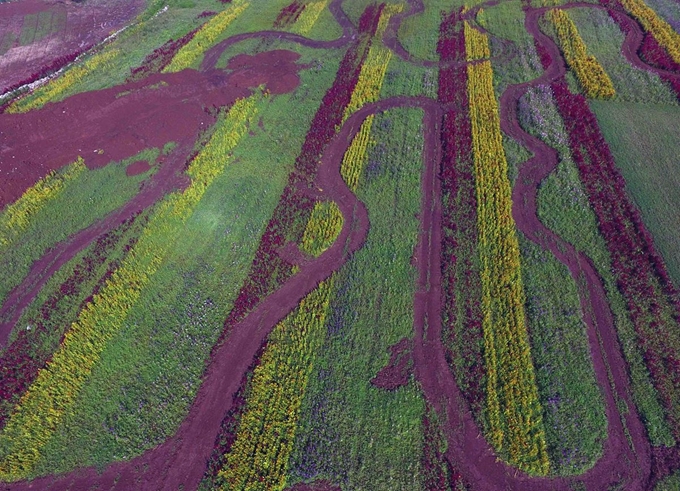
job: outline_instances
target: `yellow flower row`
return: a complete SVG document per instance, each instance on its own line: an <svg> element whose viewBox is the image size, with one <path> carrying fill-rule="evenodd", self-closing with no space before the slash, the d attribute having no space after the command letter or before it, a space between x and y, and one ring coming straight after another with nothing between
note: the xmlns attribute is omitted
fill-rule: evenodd
<svg viewBox="0 0 680 491"><path fill-rule="evenodd" d="M343 215L335 202L317 202L308 221L307 225L302 238L300 249L306 253L315 256L319 256L333 244L342 230L343 222Z"/></svg>
<svg viewBox="0 0 680 491"><path fill-rule="evenodd" d="M309 33L327 4L327 0L322 0L320 1L308 3L291 29L291 32L301 35L305 35Z"/></svg>
<svg viewBox="0 0 680 491"><path fill-rule="evenodd" d="M105 66L121 52L116 49L110 49L96 54L90 58L83 64L73 66L65 71L62 75L51 80L37 89L27 97L17 100L8 107L6 112L11 113L21 113L40 108L48 102L51 102L58 98L72 86L90 73Z"/></svg>
<svg viewBox="0 0 680 491"><path fill-rule="evenodd" d="M250 395L238 426L236 438L220 474L226 481L228 490L280 490L285 487L289 459L294 440L300 407L317 352L323 339L324 325L334 281L333 275L302 301L297 309L275 327L270 336L268 345L252 378ZM307 224L301 243L301 250L315 256L319 255L333 243L341 230L343 217L335 203L317 203ZM378 98L391 53L382 46L371 46L343 120L367 102L373 102ZM365 157L373 116L366 119L343 159L341 173L352 190L356 189ZM381 16L382 33L390 16L395 10L386 8Z"/></svg>
<svg viewBox="0 0 680 491"><path fill-rule="evenodd" d="M176 72L191 67L202 56L206 49L212 46L223 32L250 4L241 0L237 0L227 9L215 16L203 25L190 42L183 46L163 72Z"/></svg>
<svg viewBox="0 0 680 491"><path fill-rule="evenodd" d="M252 119L256 111L256 100L254 96L237 102L220 122L201 154L192 162L188 170L193 182L184 193L173 193L160 203L138 241L102 289L81 312L66 334L63 342L46 367L40 371L36 379L18 404L0 435L0 449L7 449L7 454L0 456L0 479L10 481L28 477L40 457L40 451L56 430L64 415L70 411L107 343L124 324L126 316L160 265L193 209L213 181L230 161L230 153L247 130L246 122Z"/></svg>
<svg viewBox="0 0 680 491"><path fill-rule="evenodd" d="M676 63L680 63L680 35L664 20L657 15L655 11L645 4L643 0L620 0L625 9L639 21L647 32L651 33L657 41L659 45L666 49L668 53Z"/></svg>
<svg viewBox="0 0 680 491"><path fill-rule="evenodd" d="M512 214L511 187L507 174L508 168L503 148L498 109L493 86L493 74L489 58L488 37L465 23L465 41L468 60L487 60L468 65L468 90L477 200L477 213L483 318L484 352L487 375L487 396L485 412L488 424L487 429L491 444L521 470L533 474L546 475L549 468L541 408L531 356L524 312L524 295L521 275L519 246Z"/></svg>
<svg viewBox="0 0 680 491"><path fill-rule="evenodd" d="M574 72L587 97L607 99L614 97L615 91L612 81L604 69L594 56L588 55L586 47L574 23L567 13L560 9L555 9L548 12L547 17L554 27L557 34L559 44L565 56L566 62Z"/></svg>
<svg viewBox="0 0 680 491"><path fill-rule="evenodd" d="M253 372L250 394L245 410L240 419L236 438L220 475L228 483L224 490L279 491L285 487L289 460L294 440L301 404L316 355L324 338L324 326L330 300L333 282L332 278L321 284L300 302L299 306L273 329L268 346L262 356L260 364Z"/></svg>
<svg viewBox="0 0 680 491"><path fill-rule="evenodd" d="M61 193L67 183L73 180L84 171L86 167L82 158L78 157L76 161L71 164L59 173L53 171L24 192L22 196L15 202L7 206L0 216L0 248L9 245L29 224L31 217L53 199Z"/></svg>

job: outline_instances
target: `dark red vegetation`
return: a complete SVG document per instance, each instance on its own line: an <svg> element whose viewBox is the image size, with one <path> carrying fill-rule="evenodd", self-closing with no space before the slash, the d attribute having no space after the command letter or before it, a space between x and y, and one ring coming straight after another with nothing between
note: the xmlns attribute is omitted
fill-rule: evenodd
<svg viewBox="0 0 680 491"><path fill-rule="evenodd" d="M208 11L206 10L197 15L197 19L208 18L206 17L211 17L217 14L217 12L215 11Z"/></svg>
<svg viewBox="0 0 680 491"><path fill-rule="evenodd" d="M180 49L192 39L200 27L189 32L176 40L170 39L160 47L156 49L147 55L140 66L131 69L131 73L127 80L129 82L140 80L146 77L152 73L159 73L169 64Z"/></svg>
<svg viewBox="0 0 680 491"><path fill-rule="evenodd" d="M301 2L298 0L294 0L292 3L282 9L276 19L274 23L274 28L283 28L293 24L299 17L304 10L307 4Z"/></svg>
<svg viewBox="0 0 680 491"><path fill-rule="evenodd" d="M118 266L118 260L109 258L120 242L122 237L132 226L137 217L132 217L115 230L100 236L94 243L92 248L75 267L69 276L49 298L40 306L37 316L29 319L26 328L17 331L17 337L0 356L0 429L4 426L6 420L14 406L35 379L39 370L43 368L59 345L71 322L75 321L77 314L95 295ZM86 297L79 305L73 305L69 298ZM123 248L128 251L137 239L133 237Z"/></svg>
<svg viewBox="0 0 680 491"><path fill-rule="evenodd" d="M665 49L659 45L657 41L652 34L645 32L643 27L635 21L635 24L643 34L643 38L638 50L638 54L641 60L652 67L662 70L658 75L663 80L672 88L680 101L680 77L675 77L663 71L674 72L680 75L680 64L676 63ZM606 8L609 14L619 26L624 33L628 33L631 29L631 24L632 20L624 14L625 10L619 0L600 0L600 4Z"/></svg>
<svg viewBox="0 0 680 491"><path fill-rule="evenodd" d="M411 343L408 338L404 338L390 348L391 356L387 365L378 372L378 374L370 381L373 385L379 388L387 390L394 390L408 384L413 370L413 362L411 354Z"/></svg>
<svg viewBox="0 0 680 491"><path fill-rule="evenodd" d="M421 461L423 476L423 487L425 491L443 491L456 489L456 485L463 485L465 489L469 489L460 473L456 471L444 454L442 448L445 444L445 437L439 422L436 418L435 411L428 405L422 419L423 439L423 451Z"/></svg>
<svg viewBox="0 0 680 491"><path fill-rule="evenodd" d="M443 118L440 137L442 146L441 175L442 195L442 257L441 262L443 303L442 308L443 324L442 328L447 360L453 370L474 413L478 416L482 408L484 393L482 384L484 379L484 365L482 357L483 335L482 331L481 286L479 271L475 261L477 246L477 209L467 88L467 66L455 63L466 60L464 31L460 11L454 11L444 17L440 26L440 35L437 48L441 62L445 64L439 73L439 102L450 105Z"/></svg>
<svg viewBox="0 0 680 491"><path fill-rule="evenodd" d="M677 292L669 277L662 259L655 249L653 239L643 223L640 214L626 193L625 182L617 168L608 146L601 134L595 116L590 110L584 97L572 94L563 80L552 84L553 93L569 135L572 154L578 168L580 177L598 221L599 230L606 242L612 261L612 269L619 289L623 295L636 330L637 340L654 383L664 407L675 438L680 438L680 340L677 335L680 318L680 305Z"/></svg>

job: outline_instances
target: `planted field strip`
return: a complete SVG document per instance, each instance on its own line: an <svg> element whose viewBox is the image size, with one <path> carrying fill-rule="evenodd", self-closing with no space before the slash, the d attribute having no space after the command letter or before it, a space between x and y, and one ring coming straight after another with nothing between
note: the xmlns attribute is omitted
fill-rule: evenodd
<svg viewBox="0 0 680 491"><path fill-rule="evenodd" d="M555 29L560 47L564 54L566 62L574 72L587 97L607 99L614 97L616 92L610 78L594 56L588 55L586 47L574 23L565 11L560 9L553 9L547 13L547 17Z"/></svg>
<svg viewBox="0 0 680 491"><path fill-rule="evenodd" d="M307 5L299 0L293 0L293 2L282 9L274 22L273 27L276 28L284 28L293 24L297 21L301 14L305 9Z"/></svg>
<svg viewBox="0 0 680 491"><path fill-rule="evenodd" d="M643 0L619 0L625 9L638 20L645 30L655 38L659 45L663 47L671 57L675 63L680 63L680 36L667 22L657 15L655 11L645 4Z"/></svg>
<svg viewBox="0 0 680 491"><path fill-rule="evenodd" d="M192 40L200 28L196 28L176 40L171 39L145 57L141 65L132 69L127 81L133 81L141 79L152 73L159 72L166 68L181 49Z"/></svg>
<svg viewBox="0 0 680 491"><path fill-rule="evenodd" d="M193 36L189 42L180 49L169 64L163 70L163 72L176 72L190 67L195 64L207 49L214 44L223 32L250 4L243 0L237 0L228 8L211 19Z"/></svg>
<svg viewBox="0 0 680 491"><path fill-rule="evenodd" d="M481 273L483 322L487 384L486 416L489 424L488 435L493 446L519 468L529 473L545 475L549 469L542 415L534 369L531 358L524 308L525 301L522 283L519 247L512 213L511 190L501 135L498 108L493 88L493 74L489 60L490 54L487 36L465 24L465 43L468 60L486 60L468 65L468 86L477 197L477 211Z"/></svg>
<svg viewBox="0 0 680 491"><path fill-rule="evenodd" d="M87 253L77 260L75 265L64 281L55 284L51 293L39 306L37 311L18 325L28 325L27 329L17 330L17 338L0 354L0 429L4 427L5 423L15 406L48 361L61 342L65 330L78 315L79 310L90 301L98 293L120 264L121 251L129 250L134 243L140 226L134 216L115 230L100 236ZM130 240L122 244L133 223L135 229Z"/></svg>
<svg viewBox="0 0 680 491"><path fill-rule="evenodd" d="M39 210L49 204L50 200L60 193L66 185L85 170L85 165L83 159L79 158L59 173L52 172L25 191L19 199L5 208L0 215L0 248L8 246L15 240L19 233L27 227L32 216Z"/></svg>
<svg viewBox="0 0 680 491"><path fill-rule="evenodd" d="M680 438L680 331L680 310L677 293L668 275L663 261L655 249L653 240L642 221L639 212L629 200L625 187L625 183L617 168L607 144L600 133L597 121L584 99L570 93L564 82L553 83L553 92L569 134L571 151L590 202L598 221L598 225L611 257L612 269L618 288L622 293L635 328L638 343L646 364L663 406L675 440Z"/></svg>
<svg viewBox="0 0 680 491"><path fill-rule="evenodd" d="M304 10L300 13L292 27L291 32L302 35L305 35L309 33L328 3L327 0L320 0L322 1L311 2L304 5Z"/></svg>
<svg viewBox="0 0 680 491"><path fill-rule="evenodd" d="M69 411L108 341L125 322L126 315L162 262L164 255L172 246L174 237L181 232L182 226L191 214L193 208L229 160L229 154L247 130L245 123L256 113L256 96L236 102L219 123L213 135L202 151L191 163L187 171L193 183L182 193L173 194L161 203L133 248L102 289L84 309L65 336L62 344L46 367L41 371L12 414L0 436L0 441L8 452L2 456L0 478L10 481L20 479L30 473L40 456L40 450L56 430L65 412Z"/></svg>
<svg viewBox="0 0 680 491"><path fill-rule="evenodd" d="M302 401L317 352L324 338L326 316L336 277L332 276L301 301L298 308L273 330L259 364L255 369L244 411L240 419L235 440L226 458L223 470L219 474L224 489L280 490L284 488ZM301 239L301 250L313 256L318 256L332 244L342 229L342 217L336 203L318 202L312 211ZM346 120L354 105L378 98L387 63L382 61L384 53L371 46L349 103L345 111ZM341 175L351 175L353 184L348 184L351 190L356 188L365 157L370 125L363 124L359 133L343 159ZM383 9L378 26L387 24L382 21L392 13Z"/></svg>
<svg viewBox="0 0 680 491"><path fill-rule="evenodd" d="M439 102L454 105L455 109L445 112L441 130L442 154L441 172L442 180L442 288L443 294L442 331L447 360L461 389L478 421L481 417L484 404L484 372L481 297L481 282L478 262L477 203L474 179L474 168L467 87L468 76L467 67L448 65L439 70ZM466 60L464 31L459 11L454 11L442 20L437 51L442 62L458 62Z"/></svg>
<svg viewBox="0 0 680 491"><path fill-rule="evenodd" d="M6 113L20 113L41 108L45 104L58 98L73 85L92 72L104 70L108 63L112 61L115 57L119 55L119 50L111 49L94 55L81 65L74 66L61 75L51 80L46 84L40 87L27 97L20 99L8 106Z"/></svg>

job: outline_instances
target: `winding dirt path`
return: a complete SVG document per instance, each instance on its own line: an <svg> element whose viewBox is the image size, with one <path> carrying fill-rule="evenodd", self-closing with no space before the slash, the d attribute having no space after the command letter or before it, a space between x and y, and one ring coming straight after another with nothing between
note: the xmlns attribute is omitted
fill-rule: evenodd
<svg viewBox="0 0 680 491"><path fill-rule="evenodd" d="M395 97L364 106L346 121L324 152L314 185L324 189L323 196L337 203L345 219L341 233L334 245L318 258L301 264L301 271L263 301L239 324L215 354L189 415L173 438L131 461L111 464L100 475L94 468L80 469L63 476L49 477L7 485L5 489L84 490L97 486L102 489L196 489L222 418L231 405L232 396L252 358L275 324L292 310L316 285L342 266L363 243L370 224L366 208L347 187L339 173L343 155L366 116L398 107L420 108L424 111L423 124L425 137L420 238L414 255L419 273L415 303L413 356L416 376L428 401L446 418L447 457L460 470L473 489L567 490L575 480L583 482L588 490L604 489L624 478L628 489L647 489L650 484L651 450L630 395L628 376L601 281L587 257L579 253L541 223L536 216L536 197L538 185L558 164L555 151L520 128L516 113L518 100L530 86L549 83L564 74L565 67L556 45L538 30L538 19L545 9L528 9L524 27L552 55L553 62L539 78L527 83L509 86L500 100L502 129L533 152L535 156L522 165L513 193L513 215L520 230L532 240L553 253L568 269L577 282L584 277L586 287L580 294L597 379L605 394L609 432L603 455L593 469L575 479L530 478L499 461L477 427L445 359L441 338L441 190L438 175L441 152L440 126L445 107L430 98ZM212 48L206 56L202 69L212 68L226 48L242 40L255 37L284 39L315 48L333 48L345 46L357 32L341 8L342 0L333 0L330 7L344 34L335 41L316 41L274 30L235 36ZM398 41L396 33L403 18L422 12L422 0L410 0L411 10L392 18L386 43L400 58L435 67L438 63L414 60ZM650 71L661 72L644 64L636 55L642 36L639 26L629 19L632 24L621 51L632 64ZM624 418L632 446L626 437L623 424L616 408L616 397L625 401L631 410ZM603 8L589 4L571 4L560 8L584 7ZM82 231L83 243L97 233Z"/></svg>

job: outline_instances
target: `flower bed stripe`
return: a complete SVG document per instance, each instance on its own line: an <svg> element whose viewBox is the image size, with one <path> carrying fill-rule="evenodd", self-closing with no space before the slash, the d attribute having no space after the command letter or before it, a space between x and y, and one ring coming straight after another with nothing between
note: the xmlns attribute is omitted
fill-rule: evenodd
<svg viewBox="0 0 680 491"><path fill-rule="evenodd" d="M485 377L481 303L481 282L477 257L477 208L467 86L468 76L466 66L445 65L440 69L438 94L439 102L453 105L454 109L447 111L443 118L440 137L442 145L441 177L442 181L442 291L444 295L442 333L447 360L476 418L480 419L484 403L484 381ZM437 51L443 64L466 61L464 30L459 11L455 11L443 18L440 29Z"/></svg>
<svg viewBox="0 0 680 491"><path fill-rule="evenodd" d="M176 72L191 67L202 56L206 49L213 45L226 28L250 5L242 0L237 0L231 6L214 17L204 24L188 43L181 48L163 72Z"/></svg>
<svg viewBox="0 0 680 491"><path fill-rule="evenodd" d="M676 63L680 63L680 36L667 22L657 15L655 11L645 4L643 0L618 0L629 13L635 17L646 31L654 36L659 45L665 49L674 61Z"/></svg>
<svg viewBox="0 0 680 491"><path fill-rule="evenodd" d="M611 99L615 94L615 89L609 76L594 56L588 55L586 47L574 23L565 11L558 9L553 9L547 13L547 17L555 29L560 47L564 54L566 62L574 72L586 95L591 98Z"/></svg>
<svg viewBox="0 0 680 491"><path fill-rule="evenodd" d="M187 171L193 182L183 193L174 193L161 202L138 241L102 289L82 311L65 336L62 344L46 367L41 371L12 414L0 436L0 448L8 449L6 454L0 457L0 478L7 481L21 479L29 474L40 457L40 450L56 430L65 412L69 411L107 343L122 326L128 313L172 246L174 237L181 233L182 226L190 216L193 209L213 181L230 161L230 153L247 130L246 122L256 113L256 96L236 102L218 125L213 135L202 151L192 162Z"/></svg>
<svg viewBox="0 0 680 491"><path fill-rule="evenodd" d="M284 28L296 22L306 7L306 3L302 3L298 0L293 0L293 2L282 9L277 17L274 22L273 27L279 29Z"/></svg>
<svg viewBox="0 0 680 491"><path fill-rule="evenodd" d="M527 473L544 475L548 473L549 464L534 368L532 363L524 310L525 301L522 283L519 247L512 213L511 188L507 175L507 164L502 143L498 110L493 87L493 75L487 36L465 23L465 42L468 61L485 60L468 65L468 86L477 197L477 214L481 271L483 325L487 379L486 417L488 422L488 436L493 446L514 465Z"/></svg>
<svg viewBox="0 0 680 491"><path fill-rule="evenodd" d="M18 200L7 206L0 216L0 248L10 245L29 224L32 216L45 206L60 193L68 183L76 178L86 169L83 159L79 157L74 162L58 173L52 171L46 176L24 192Z"/></svg>
<svg viewBox="0 0 680 491"><path fill-rule="evenodd" d="M90 73L96 70L102 70L104 66L121 52L116 49L112 49L94 55L81 65L74 66L66 71L63 75L53 79L46 84L40 87L27 97L18 100L7 107L6 113L21 113L40 108L48 102L52 102L64 93L73 85Z"/></svg>
<svg viewBox="0 0 680 491"><path fill-rule="evenodd" d="M319 256L333 244L342 230L343 222L343 217L340 210L335 202L317 202L313 210L302 238L301 242L300 249L306 253L313 256Z"/></svg>
<svg viewBox="0 0 680 491"><path fill-rule="evenodd" d="M302 35L307 35L315 24L323 11L326 8L327 0L320 0L322 1L313 2L306 4L304 10L299 14L299 16L291 28L291 32Z"/></svg>

